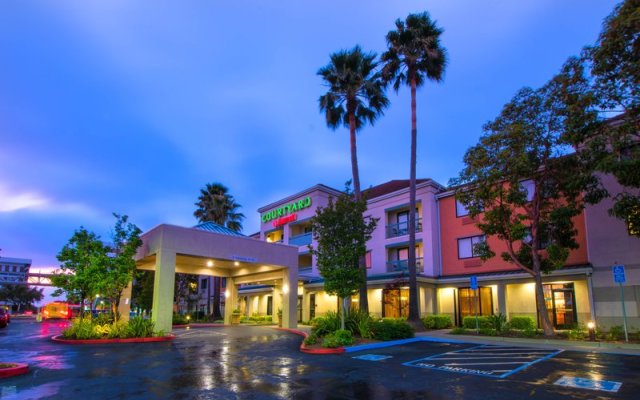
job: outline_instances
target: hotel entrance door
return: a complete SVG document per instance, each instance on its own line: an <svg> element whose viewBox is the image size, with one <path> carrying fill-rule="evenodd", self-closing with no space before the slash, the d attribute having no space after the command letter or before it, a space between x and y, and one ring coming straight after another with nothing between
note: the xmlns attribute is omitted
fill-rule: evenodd
<svg viewBox="0 0 640 400"><path fill-rule="evenodd" d="M573 285L574 284L571 283L567 284L560 284L544 285L545 297L549 316L555 328L560 329L569 329L574 327L577 322L575 302L575 295Z"/></svg>

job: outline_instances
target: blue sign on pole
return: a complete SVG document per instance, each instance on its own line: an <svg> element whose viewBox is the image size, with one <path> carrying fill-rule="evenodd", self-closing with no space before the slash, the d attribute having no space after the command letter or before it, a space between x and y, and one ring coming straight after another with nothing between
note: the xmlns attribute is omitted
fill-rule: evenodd
<svg viewBox="0 0 640 400"><path fill-rule="evenodd" d="M614 282L617 283L621 284L626 282L626 279L624 265L614 265L612 268L614 278Z"/></svg>
<svg viewBox="0 0 640 400"><path fill-rule="evenodd" d="M471 276L470 279L470 285L472 290L476 290L478 289L478 285L477 276Z"/></svg>

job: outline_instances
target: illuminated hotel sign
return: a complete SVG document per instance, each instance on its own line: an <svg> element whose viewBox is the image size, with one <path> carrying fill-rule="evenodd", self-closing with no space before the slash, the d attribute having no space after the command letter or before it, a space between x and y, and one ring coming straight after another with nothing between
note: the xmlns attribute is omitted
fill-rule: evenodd
<svg viewBox="0 0 640 400"><path fill-rule="evenodd" d="M300 200L289 203L282 206L263 213L261 217L262 223L266 223L272 221L273 226L276 227L296 220L297 216L295 212L311 206L311 197L308 196Z"/></svg>

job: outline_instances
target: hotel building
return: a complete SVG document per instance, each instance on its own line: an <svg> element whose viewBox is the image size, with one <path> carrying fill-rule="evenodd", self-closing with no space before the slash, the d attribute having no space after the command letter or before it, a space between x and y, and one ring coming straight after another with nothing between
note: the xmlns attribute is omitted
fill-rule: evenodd
<svg viewBox="0 0 640 400"><path fill-rule="evenodd" d="M484 262L474 254L473 244L486 238L452 193L431 179L418 179L417 187L416 249L420 314L424 316L432 314L449 314L456 325L466 316L474 315L477 302L479 315L504 314L509 318L515 316L536 316L534 284L531 276L498 256ZM599 221L606 212L606 205L598 205L574 218L579 248L571 252L566 265L543 278L546 303L552 323L558 330L595 319L602 325L620 324L620 304L613 301L610 267L613 262L629 262L630 269L626 303L627 313L631 321L639 321L640 299L640 267L637 263L640 240L629 236L622 222L606 221L602 227ZM369 312L380 317L399 317L408 315L408 246L409 180L392 180L363 191L368 203L367 215L378 219L378 225L367 245L366 258ZM311 230L310 221L317 207L325 207L330 197L337 197L341 191L319 184L260 208L260 231L251 236L262 241L296 246L298 250L298 282L297 321L306 321L338 308L338 299L323 291L323 282L308 246L316 246ZM274 287L266 285L247 285L240 287L238 303L244 315L274 315ZM622 254L618 260L613 260L603 244L601 229L606 226L610 238L625 236L625 241L617 240L616 254ZM487 240L498 255L505 245L490 236ZM479 291L470 289L470 276L477 277ZM587 229L591 222L599 226ZM351 300L357 304L357 295Z"/></svg>

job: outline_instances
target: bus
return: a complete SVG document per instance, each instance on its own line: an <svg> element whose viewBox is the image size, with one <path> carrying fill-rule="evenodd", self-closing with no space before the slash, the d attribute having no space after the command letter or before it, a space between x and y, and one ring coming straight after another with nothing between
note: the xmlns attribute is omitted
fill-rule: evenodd
<svg viewBox="0 0 640 400"><path fill-rule="evenodd" d="M50 319L70 319L79 315L80 311L80 305L69 304L65 302L51 302L42 307L42 316L43 320Z"/></svg>

